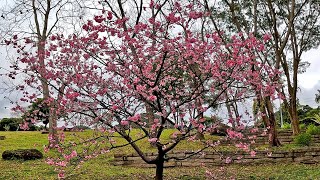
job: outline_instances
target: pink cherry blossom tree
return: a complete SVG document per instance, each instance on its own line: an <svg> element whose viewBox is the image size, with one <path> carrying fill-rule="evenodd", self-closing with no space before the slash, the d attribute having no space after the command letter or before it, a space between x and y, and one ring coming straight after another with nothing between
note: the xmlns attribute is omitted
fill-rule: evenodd
<svg viewBox="0 0 320 180"><path fill-rule="evenodd" d="M51 35L45 50L47 66L42 74L50 85L52 97L60 96L55 103L55 113L60 117L66 117L70 120L84 121L96 130L97 134L93 138L79 142L64 142L64 134L60 135L60 144L54 146L63 155L59 159L48 158L48 163L60 168L59 177L64 178L64 168L76 159L80 161L86 160L119 147L131 146L145 162L156 166L156 179L163 179L163 172L164 162L177 157L170 157L166 154L171 151L183 140L194 141L196 135L214 131L216 126L205 124L204 113L212 113L211 109L217 105L226 101L226 92L231 96L240 99L248 97L258 91L273 97L275 90L275 84L263 81L265 74L272 76L278 74L272 68L256 59L257 51L264 52L264 42L259 40L252 36L245 37L241 34L232 36L228 42L224 43L217 32L207 32L201 31L201 22L208 14L195 2L184 4L174 1L151 1L147 4L135 1L123 3L119 1L112 4L106 1L102 5L101 11L94 18L83 25L84 35L72 34L68 36L57 34ZM156 157L149 157L142 151L137 142L146 140L157 149ZM38 69L37 58L31 53L22 53L20 59L29 68ZM243 139L243 135L238 131L244 128L244 124L239 124L233 129L228 130L228 138ZM170 142L165 142L161 136L166 128L173 128L177 130ZM190 156L201 152L205 149L216 146L219 142L203 141L203 147ZM133 136L131 132L133 128L138 128L142 132L139 137ZM118 144L114 141L116 136L122 137L128 143ZM36 77L30 76L29 85L37 85ZM80 152L76 147L81 144L84 150ZM248 146L242 143L241 147L249 151ZM144 113L148 113L146 122L143 117ZM135 4L136 8L130 9L130 4ZM36 96L27 96L32 100ZM136 14L129 14L132 9ZM253 71L253 66L259 69ZM96 147L91 149L85 147Z"/></svg>

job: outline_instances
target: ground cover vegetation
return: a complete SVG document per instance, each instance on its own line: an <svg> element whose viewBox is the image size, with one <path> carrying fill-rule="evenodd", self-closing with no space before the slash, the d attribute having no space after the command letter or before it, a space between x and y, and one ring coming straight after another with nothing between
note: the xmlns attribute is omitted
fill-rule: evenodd
<svg viewBox="0 0 320 180"><path fill-rule="evenodd" d="M164 172L164 179L178 179L182 180L189 179L207 179L206 173L210 173L217 179L229 179L233 177L240 179L298 179L317 179L320 175L318 169L319 165L289 164L275 163L277 164L245 165L229 165L222 167L216 166L212 167L188 168L184 167L176 168L166 168ZM47 157L58 155L50 151L45 154L43 146L47 144L47 135L34 131L4 132L3 130L0 134L7 137L5 141L3 140L0 141L0 153L9 149L34 148L44 153L44 159L28 161L14 160L0 160L0 167L2 170L0 174L0 179L16 179L20 178L27 179L57 179L57 173L54 169L54 167L49 165L44 162ZM152 179L154 176L154 170L150 168L125 167L121 166L113 166L112 162L113 156L113 152L103 155L84 163L82 168L78 169L70 168L74 170L69 174L67 179L139 179ZM190 150L190 146L196 150L198 146L196 144L185 141L176 150ZM291 144L273 148L279 150L299 148L299 146ZM131 148L125 147L119 151L126 153L134 153ZM89 130L84 132L76 132L83 134L80 136L92 136ZM71 139L74 132L66 132L66 138ZM143 143L145 150L149 150L151 146L147 143ZM169 131L164 133L168 138L173 131ZM262 150L269 146L261 146Z"/></svg>

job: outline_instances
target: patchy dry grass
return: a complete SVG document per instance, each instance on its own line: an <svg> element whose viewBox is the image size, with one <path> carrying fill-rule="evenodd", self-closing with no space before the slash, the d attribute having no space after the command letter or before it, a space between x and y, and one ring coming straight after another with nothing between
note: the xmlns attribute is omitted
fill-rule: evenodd
<svg viewBox="0 0 320 180"><path fill-rule="evenodd" d="M206 170L212 172L216 179L229 179L233 177L237 179L249 179L253 180L272 179L285 179L289 180L294 179L304 180L311 179L320 179L319 165L287 164L266 164L264 165L247 166L233 165L229 165L222 168L218 167L175 168L167 168L164 172L165 179L172 179L187 180L192 179L197 180L206 179L205 174ZM74 169L68 179L125 179L131 180L140 179L152 179L155 170L151 168L141 168L114 166L111 163L113 152L109 154L100 156L98 158L90 160L84 163L80 169ZM56 179L57 176L54 167L47 165L44 160L22 161L15 160L11 161L5 161L0 159L0 179ZM6 136L6 139L0 141L0 153L7 149L30 148L35 148L43 152L43 146L47 144L47 135L40 134L40 132L0 132L0 135ZM192 143L184 141L177 148L178 150L189 149L199 149L200 142ZM144 151L153 151L146 139L140 143ZM129 146L121 149L117 149L115 152L129 153L133 152ZM77 134L84 137L88 137L92 135L92 131L82 132ZM170 134L174 131L169 131L164 132L164 139L169 139ZM295 148L294 144L280 148L285 149ZM72 139L72 132L67 132L67 138ZM116 139L117 143L124 143L123 139ZM138 136L139 132L135 130L136 135ZM48 157L47 153L44 157ZM216 139L217 137L211 137Z"/></svg>

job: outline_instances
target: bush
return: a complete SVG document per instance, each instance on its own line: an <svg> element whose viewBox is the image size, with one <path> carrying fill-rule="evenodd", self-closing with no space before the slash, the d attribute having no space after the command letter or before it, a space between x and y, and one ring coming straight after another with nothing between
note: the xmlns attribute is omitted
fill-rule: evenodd
<svg viewBox="0 0 320 180"><path fill-rule="evenodd" d="M20 118L3 118L0 122L0 131L16 131L19 127L19 126L22 122L23 120Z"/></svg>
<svg viewBox="0 0 320 180"><path fill-rule="evenodd" d="M283 124L282 130L283 129L291 129L291 124L290 124L286 122Z"/></svg>
<svg viewBox="0 0 320 180"><path fill-rule="evenodd" d="M304 133L297 135L294 139L295 144L299 145L308 146L310 145L312 137L311 134L307 133Z"/></svg>
<svg viewBox="0 0 320 180"><path fill-rule="evenodd" d="M306 129L306 124L303 123L299 125L299 126L301 130Z"/></svg>
<svg viewBox="0 0 320 180"><path fill-rule="evenodd" d="M77 131L80 130L87 130L91 128L85 125L78 125L72 128Z"/></svg>
<svg viewBox="0 0 320 180"><path fill-rule="evenodd" d="M23 123L23 119L21 118L2 118L4 119L0 120L0 131L14 131L21 130L19 131L24 130L19 128L21 123ZM28 132L29 131L34 131L36 130L36 126L35 125L30 123L29 126Z"/></svg>
<svg viewBox="0 0 320 180"><path fill-rule="evenodd" d="M316 135L320 134L320 127L313 124L309 124L311 125L308 125L306 132L311 135Z"/></svg>

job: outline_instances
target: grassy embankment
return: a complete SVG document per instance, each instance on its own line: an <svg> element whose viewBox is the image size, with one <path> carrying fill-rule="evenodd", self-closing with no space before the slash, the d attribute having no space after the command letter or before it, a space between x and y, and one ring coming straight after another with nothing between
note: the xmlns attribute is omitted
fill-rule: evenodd
<svg viewBox="0 0 320 180"><path fill-rule="evenodd" d="M230 177L235 177L238 179L320 179L319 165L287 164L266 164L268 165L248 166L231 165L226 166L222 169L219 167L211 167L206 169L211 171L218 176L218 179L230 179ZM72 175L69 179L128 179L132 180L137 179L152 179L154 173L154 169L148 168L138 168L115 166L111 164L112 157L114 152L129 153L133 152L130 147L125 147L105 155L102 155L85 163L80 169L73 171ZM5 161L1 159L0 162L0 179L56 179L57 176L54 167L47 165L44 160L22 161L17 160ZM47 144L47 135L40 134L40 132L0 132L0 136L2 135L6 136L6 139L0 141L0 153L8 149L29 148L35 148L43 152L43 145ZM206 167L199 167L195 168L168 168L164 171L166 179L205 179ZM198 143L182 142L177 148L177 150L183 150L190 149L197 150L200 144ZM138 143L144 151L152 151L151 145L145 141ZM86 132L80 132L76 134L84 137L93 135L91 130ZM163 139L168 139L172 131L167 131L164 135ZM67 138L72 139L72 132L67 132ZM295 148L295 146L283 146L281 149ZM118 143L122 143L123 141L119 139L115 139ZM230 147L222 147L222 149L230 149ZM50 155L45 154L45 158ZM138 137L138 132L132 132L137 134Z"/></svg>

